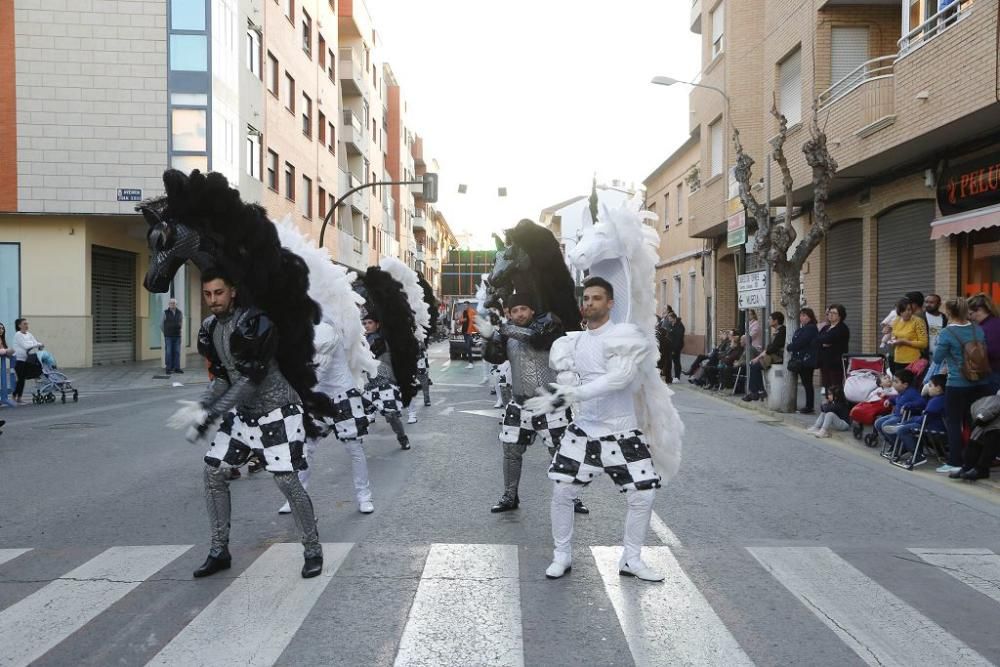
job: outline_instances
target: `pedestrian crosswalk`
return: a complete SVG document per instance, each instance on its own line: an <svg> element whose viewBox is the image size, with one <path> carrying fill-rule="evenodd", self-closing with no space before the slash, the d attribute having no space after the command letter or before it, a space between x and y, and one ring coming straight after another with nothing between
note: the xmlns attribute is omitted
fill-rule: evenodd
<svg viewBox="0 0 1000 667"><path fill-rule="evenodd" d="M371 638L391 642L393 659L380 663L401 666L519 666L541 663L536 656L552 654L551 664L586 664L591 649L577 637L569 655L553 633L540 633L553 647L526 645L527 618L544 621L547 615L564 619L595 617L576 605L607 607L620 632L585 632L586 642L621 641L622 665L748 665L772 663L764 648L774 637L749 637L745 628L732 627L741 614L730 599L718 610L719 593L704 590L705 580L691 573L693 555L669 533L673 545L645 547L642 558L666 577L661 585L619 576L620 547L578 547L572 573L556 582L546 580L540 571L548 555L522 546L499 544L430 544L419 552L425 555L416 581L399 580L412 593L392 598L404 605L389 638L382 627L370 626ZM361 568L348 565L355 556L368 571L378 567L378 549L368 544L324 543L325 567L321 576L310 580L300 578L301 545L280 542L244 557L243 570L235 569L205 580L177 579L178 563L198 562L202 554L188 545L114 546L76 565L59 577L38 584L19 599L1 598L7 606L0 610L0 666L46 663L46 654L65 642L86 644L88 628L108 610L127 608L131 613L180 614L184 621L158 619L156 625L172 629L163 636L151 632L138 661L133 644L121 664L184 665L346 664L326 644L298 649L294 661L282 657L303 628L330 621L322 613L324 600L344 595ZM987 665L1000 656L974 650L933 610L919 609L851 563L850 557L825 546L734 546L746 558L755 590L788 596L788 605L856 654L861 662L872 665ZM893 553L918 573L944 572L935 583L981 596L978 608L992 611L983 627L1000 627L1000 555L987 548L915 548ZM0 584L26 585L19 572L53 555L46 549L0 549ZM165 584L184 588L165 606L144 613L142 604L154 605ZM539 601L538 589L553 605L545 614L527 613L524 598ZM381 603L356 597L352 601L360 615ZM801 664L816 664L803 644ZM185 591L212 592L184 602ZM114 656L113 646L101 656Z"/></svg>

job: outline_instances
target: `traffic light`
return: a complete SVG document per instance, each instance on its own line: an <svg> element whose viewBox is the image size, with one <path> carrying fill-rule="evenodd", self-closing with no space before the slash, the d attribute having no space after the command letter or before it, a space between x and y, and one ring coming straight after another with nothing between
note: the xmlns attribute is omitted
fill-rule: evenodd
<svg viewBox="0 0 1000 667"><path fill-rule="evenodd" d="M423 198L426 203L436 203L438 200L438 173L425 173L423 176Z"/></svg>

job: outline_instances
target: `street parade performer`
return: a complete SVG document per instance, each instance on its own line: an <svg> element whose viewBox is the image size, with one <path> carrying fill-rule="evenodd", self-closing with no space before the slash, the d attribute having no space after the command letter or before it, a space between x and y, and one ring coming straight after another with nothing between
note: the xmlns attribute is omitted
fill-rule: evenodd
<svg viewBox="0 0 1000 667"><path fill-rule="evenodd" d="M365 396L386 420L395 434L401 449L409 450L411 446L402 421L402 410L416 394L417 361L419 350L415 333L416 324L402 284L386 271L377 266L371 266L355 283L355 288L365 300L361 317L369 347L379 364L376 374L369 374L365 389Z"/></svg>
<svg viewBox="0 0 1000 667"><path fill-rule="evenodd" d="M304 548L303 578L315 577L322 572L323 558L312 503L296 473L308 466L304 453L305 438L319 432L316 420L328 415L329 398L315 392L316 376L312 366L314 325L319 322L320 307L308 294L309 272L301 258L280 246L276 229L260 206L243 203L222 174L193 171L189 177L174 169L163 173L167 196L142 203L139 208L149 224L148 241L153 256L143 285L153 293L167 292L178 269L190 258L201 269L203 297L212 314L203 323L198 340L199 350L209 361L213 378L200 402L187 402L168 422L175 428L184 428L191 443L206 439L217 424L218 430L206 455L203 478L211 529L211 547L205 563L193 573L196 578L208 576L230 568L229 538L231 506L226 467L243 465L254 450L263 457L265 464L291 508Z"/></svg>
<svg viewBox="0 0 1000 667"><path fill-rule="evenodd" d="M599 221L585 228L582 238L568 255L575 266L591 275L584 283L583 308L588 330L569 334L553 343L549 364L559 372L559 382L550 386L550 393L531 399L525 406L539 413L564 410L567 404L574 404L574 418L559 444L548 473L554 485L550 512L555 546L553 561L546 571L547 578L559 578L571 570L574 503L580 488L590 483L603 470L627 496L623 551L619 563L619 574L657 582L664 578L641 561L641 551L651 519L656 488L676 474L680 463L680 443L684 427L671 401L672 392L658 377L656 363L654 279L658 240L655 230L642 222L656 215L639 212L640 201L633 200L612 211L602 205Z"/></svg>
<svg viewBox="0 0 1000 667"><path fill-rule="evenodd" d="M343 443L351 459L354 491L359 511L364 514L375 512L366 457L363 447L363 438L367 433L374 409L362 394L366 373L377 375L378 364L369 350L360 318L361 310L364 300L352 287L356 274L332 262L326 249L316 247L300 234L289 215L277 225L281 245L303 258L310 271L309 295L323 308L322 322L316 326L314 340L316 351L314 359L318 381L316 389L332 399L332 417L325 417L318 437L306 439L306 453L310 466L297 472L303 488L307 488L320 442L331 434ZM291 512L290 504L286 502L278 511L283 515Z"/></svg>
<svg viewBox="0 0 1000 667"><path fill-rule="evenodd" d="M525 406L525 401L556 380L556 373L548 365L549 351L555 341L565 334L568 322L570 330L576 330L579 315L574 295L573 281L562 258L559 245L552 233L529 220L523 220L507 232L507 247L497 253L496 265L486 281L502 309L509 310L510 320L494 327L489 320L479 317L477 325L486 342L484 357L490 364L501 364L509 360L513 398L506 406L499 438L503 447L504 493L491 510L494 514L519 508L518 491L524 453L538 436L553 455L571 420L568 406L546 413L536 413ZM579 514L590 512L577 498L574 507Z"/></svg>

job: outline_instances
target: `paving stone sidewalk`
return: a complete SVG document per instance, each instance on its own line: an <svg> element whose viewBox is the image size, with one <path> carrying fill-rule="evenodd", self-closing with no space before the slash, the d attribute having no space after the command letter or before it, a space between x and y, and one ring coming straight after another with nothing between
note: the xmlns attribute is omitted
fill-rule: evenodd
<svg viewBox="0 0 1000 667"><path fill-rule="evenodd" d="M207 384L208 380L207 372L200 357L195 354L187 356L184 374L167 375L159 361L146 361L123 364L115 364L75 369L71 368L61 369L79 391L81 395L110 392L173 387L176 382L186 386Z"/></svg>

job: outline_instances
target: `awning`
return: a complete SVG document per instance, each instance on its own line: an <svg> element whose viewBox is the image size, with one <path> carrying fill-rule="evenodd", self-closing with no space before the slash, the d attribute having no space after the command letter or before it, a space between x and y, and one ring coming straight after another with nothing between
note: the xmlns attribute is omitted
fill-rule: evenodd
<svg viewBox="0 0 1000 667"><path fill-rule="evenodd" d="M930 236L932 240L956 234L975 231L993 227L1000 227L1000 205L992 206L942 217L932 222Z"/></svg>

